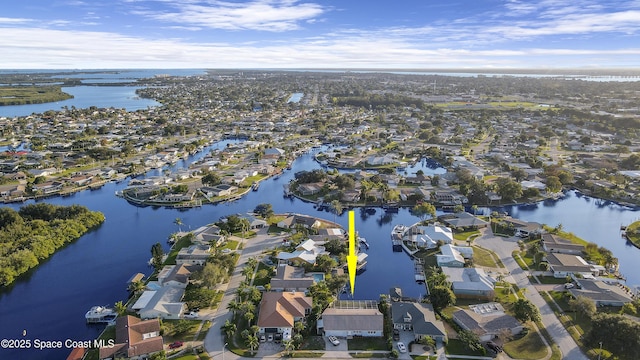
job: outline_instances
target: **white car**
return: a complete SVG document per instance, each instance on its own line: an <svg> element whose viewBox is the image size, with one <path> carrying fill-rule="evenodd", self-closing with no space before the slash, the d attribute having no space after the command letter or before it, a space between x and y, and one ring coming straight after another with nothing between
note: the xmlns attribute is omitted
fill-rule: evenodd
<svg viewBox="0 0 640 360"><path fill-rule="evenodd" d="M572 283L565 283L564 286L565 289L569 289L574 288L574 284Z"/></svg>
<svg viewBox="0 0 640 360"><path fill-rule="evenodd" d="M338 339L334 336L329 336L328 339L334 346L338 346L340 343Z"/></svg>
<svg viewBox="0 0 640 360"><path fill-rule="evenodd" d="M195 319L199 318L199 314L193 311L189 313L184 315L184 318L187 319Z"/></svg>
<svg viewBox="0 0 640 360"><path fill-rule="evenodd" d="M400 353L406 353L407 351L405 344L402 342L398 342L397 345L398 349Z"/></svg>

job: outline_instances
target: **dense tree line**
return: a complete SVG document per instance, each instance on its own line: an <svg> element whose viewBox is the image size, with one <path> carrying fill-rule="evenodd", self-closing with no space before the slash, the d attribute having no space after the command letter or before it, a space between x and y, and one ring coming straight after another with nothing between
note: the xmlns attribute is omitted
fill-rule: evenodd
<svg viewBox="0 0 640 360"><path fill-rule="evenodd" d="M79 238L87 232L103 223L105 219L103 213L90 211L86 208L78 205L66 206L58 206L44 203L25 205L18 211L8 208L0 208L0 286L5 286L10 284L20 275L39 264L42 260L46 259L61 247Z"/></svg>

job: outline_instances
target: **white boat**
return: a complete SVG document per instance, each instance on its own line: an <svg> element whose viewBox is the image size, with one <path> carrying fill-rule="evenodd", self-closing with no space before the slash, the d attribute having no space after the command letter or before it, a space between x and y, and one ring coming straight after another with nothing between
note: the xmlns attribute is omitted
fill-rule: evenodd
<svg viewBox="0 0 640 360"><path fill-rule="evenodd" d="M113 321L117 317L117 313L114 309L103 306L94 306L85 314L86 322L89 323L108 323Z"/></svg>
<svg viewBox="0 0 640 360"><path fill-rule="evenodd" d="M364 245L367 249L369 249L369 245L367 241L364 237L358 237L359 242Z"/></svg>

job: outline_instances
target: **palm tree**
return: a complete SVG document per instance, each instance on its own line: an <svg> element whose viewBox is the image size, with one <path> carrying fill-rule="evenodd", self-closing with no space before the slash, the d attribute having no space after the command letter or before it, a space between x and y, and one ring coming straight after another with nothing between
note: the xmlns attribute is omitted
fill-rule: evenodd
<svg viewBox="0 0 640 360"><path fill-rule="evenodd" d="M343 211L343 208L339 200L334 200L330 202L333 209L334 215L334 224L336 221L336 215L341 215Z"/></svg>
<svg viewBox="0 0 640 360"><path fill-rule="evenodd" d="M235 300L233 300L228 304L227 309L233 312L234 316L241 310L241 303Z"/></svg>
<svg viewBox="0 0 640 360"><path fill-rule="evenodd" d="M133 294L137 294L145 290L146 286L143 281L135 281L131 283L130 283L128 287L129 291L135 293Z"/></svg>
<svg viewBox="0 0 640 360"><path fill-rule="evenodd" d="M248 267L250 266L245 266L242 271L242 274L246 279L248 283L252 277L254 272L254 268Z"/></svg>
<svg viewBox="0 0 640 360"><path fill-rule="evenodd" d="M255 257L251 257L247 259L246 266L248 266L254 269L255 269L258 263L257 259Z"/></svg>
<svg viewBox="0 0 640 360"><path fill-rule="evenodd" d="M255 318L255 314L253 312L249 311L244 314L245 321L246 319L249 327L249 324L250 326L252 320Z"/></svg>
<svg viewBox="0 0 640 360"><path fill-rule="evenodd" d="M221 328L224 332L228 340L233 338L234 335L237 329L237 328L236 324L227 319L224 324Z"/></svg>
<svg viewBox="0 0 640 360"><path fill-rule="evenodd" d="M259 341L256 335L250 335L247 339L247 344L250 348L253 355L254 351L254 349L258 347L259 345Z"/></svg>
<svg viewBox="0 0 640 360"><path fill-rule="evenodd" d="M290 340L285 340L281 343L283 343L285 351L285 353L288 357L295 349L295 344Z"/></svg>
<svg viewBox="0 0 640 360"><path fill-rule="evenodd" d="M127 306L121 301L119 301L115 303L114 308L118 315L118 316L122 316L126 314L127 310Z"/></svg>
<svg viewBox="0 0 640 360"><path fill-rule="evenodd" d="M298 321L294 323L294 330L298 333L302 333L302 331L304 331L306 327L306 324L303 322L305 321Z"/></svg>

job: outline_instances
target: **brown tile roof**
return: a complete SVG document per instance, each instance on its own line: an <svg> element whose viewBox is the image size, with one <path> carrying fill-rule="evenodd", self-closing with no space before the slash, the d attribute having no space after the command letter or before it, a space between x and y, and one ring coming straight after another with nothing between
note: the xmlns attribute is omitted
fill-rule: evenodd
<svg viewBox="0 0 640 360"><path fill-rule="evenodd" d="M115 337L116 346L111 348L107 347L100 348L100 359L105 358L115 354L129 357L152 353L163 350L163 340L162 336L154 336L146 338L147 334L160 333L160 324L158 319L144 320L128 315L116 318L116 339Z"/></svg>
<svg viewBox="0 0 640 360"><path fill-rule="evenodd" d="M257 324L260 327L293 327L295 318L304 317L307 309L311 309L312 305L312 301L311 297L307 297L303 292L265 292L260 305L260 310Z"/></svg>

